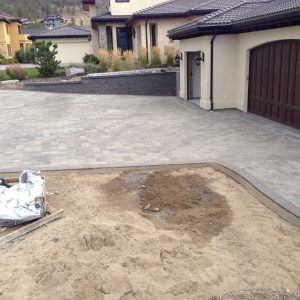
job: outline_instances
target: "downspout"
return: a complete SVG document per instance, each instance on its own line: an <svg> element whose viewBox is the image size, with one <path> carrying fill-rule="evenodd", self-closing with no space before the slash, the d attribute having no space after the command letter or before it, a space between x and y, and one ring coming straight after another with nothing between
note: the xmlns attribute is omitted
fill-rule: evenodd
<svg viewBox="0 0 300 300"><path fill-rule="evenodd" d="M148 19L146 19L145 26L146 38L146 42L147 56L147 61L149 64L149 52L148 37Z"/></svg>
<svg viewBox="0 0 300 300"><path fill-rule="evenodd" d="M211 58L210 75L210 102L211 106L210 111L213 112L214 110L214 96L213 92L214 86L214 79L213 81L214 75L214 43L215 39L217 36L217 34L215 34L211 40L210 44L211 46Z"/></svg>

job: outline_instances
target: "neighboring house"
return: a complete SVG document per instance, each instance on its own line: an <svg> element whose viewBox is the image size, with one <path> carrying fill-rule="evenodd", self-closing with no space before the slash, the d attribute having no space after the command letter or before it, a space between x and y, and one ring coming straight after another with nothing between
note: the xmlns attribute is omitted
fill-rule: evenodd
<svg viewBox="0 0 300 300"><path fill-rule="evenodd" d="M236 108L246 112L251 112L259 115L300 129L300 0L247 0L238 2L224 9L217 11L169 31L169 37L180 42L181 59L180 74L180 96L185 99L199 99L201 107L207 110L229 108Z"/></svg>
<svg viewBox="0 0 300 300"><path fill-rule="evenodd" d="M91 32L89 28L70 25L65 25L58 27L51 30L48 30L35 34L28 36L33 42L40 41L50 41L58 45L58 52L57 59L64 63L82 63L84 55L87 53L91 53Z"/></svg>
<svg viewBox="0 0 300 300"><path fill-rule="evenodd" d="M18 17L13 17L3 13L0 13L0 54L7 58L10 58L14 56L16 51L25 48L30 47L31 43L26 34L22 34L21 29L21 21Z"/></svg>
<svg viewBox="0 0 300 300"><path fill-rule="evenodd" d="M45 29L52 29L56 27L62 25L60 24L64 23L64 19L59 15L50 15L46 17L42 20L42 22L44 25Z"/></svg>

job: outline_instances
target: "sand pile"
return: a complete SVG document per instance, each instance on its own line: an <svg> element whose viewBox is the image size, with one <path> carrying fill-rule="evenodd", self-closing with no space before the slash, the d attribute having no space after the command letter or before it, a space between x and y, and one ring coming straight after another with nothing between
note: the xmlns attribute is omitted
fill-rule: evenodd
<svg viewBox="0 0 300 300"><path fill-rule="evenodd" d="M208 299L241 290L273 290L282 292L283 296L300 291L300 229L285 222L259 202L237 183L222 173L209 168L179 168L175 169L118 170L100 174L76 173L48 176L48 190L57 191L49 200L54 207L65 209L66 218L41 229L0 250L1 273L0 284L0 298L7 299ZM242 292L221 297L222 300L247 299ZM268 299L258 294L255 299ZM299 298L281 298L294 300ZM158 212L150 209L159 208Z"/></svg>

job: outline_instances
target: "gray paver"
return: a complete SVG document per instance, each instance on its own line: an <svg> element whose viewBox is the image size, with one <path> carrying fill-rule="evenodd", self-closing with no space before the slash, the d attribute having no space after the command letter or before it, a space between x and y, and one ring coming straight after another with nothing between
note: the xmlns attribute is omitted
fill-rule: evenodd
<svg viewBox="0 0 300 300"><path fill-rule="evenodd" d="M1 90L0 95L1 111L0 172L19 171L26 168L45 170L54 169L71 169L105 167L188 163L211 162L218 162L235 170L252 182L260 189L279 203L300 216L300 135L299 131L251 114L247 114L234 110L217 111L213 113L207 112L192 104L173 97L111 96L60 94Z"/></svg>

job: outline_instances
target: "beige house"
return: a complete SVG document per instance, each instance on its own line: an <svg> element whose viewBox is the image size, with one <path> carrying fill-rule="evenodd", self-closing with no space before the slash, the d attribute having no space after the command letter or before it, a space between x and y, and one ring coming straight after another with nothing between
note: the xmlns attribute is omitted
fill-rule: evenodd
<svg viewBox="0 0 300 300"><path fill-rule="evenodd" d="M22 23L20 19L16 17L13 17L3 13L0 13L0 55L5 56L3 57L9 58L14 57L15 53L20 50L25 49L29 49L31 46L31 41L26 37L29 37L21 32L21 25Z"/></svg>
<svg viewBox="0 0 300 300"><path fill-rule="evenodd" d="M104 48L110 50L114 48L119 48L123 50L129 49L133 50L136 58L139 57L139 51L141 47L147 48L149 58L151 55L151 48L155 46L160 47L162 56L165 52L166 46L172 44L177 48L180 42L174 42L168 38L167 34L168 30L186 23L223 7L222 1L213 5L209 5L207 0L174 0L170 1L162 0L117 0L103 1L83 0L83 4L86 9L90 10L92 24L93 52L96 54L99 48Z"/></svg>
<svg viewBox="0 0 300 300"><path fill-rule="evenodd" d="M91 32L89 28L69 25L63 25L50 30L48 30L35 34L34 34L29 37L33 42L40 41L50 41L58 45L57 51L58 51L57 59L65 64L76 63L82 63L84 55L91 53L92 49L91 38Z"/></svg>
<svg viewBox="0 0 300 300"><path fill-rule="evenodd" d="M300 2L291 0L279 1L281 0L260 1L249 0L247 1L237 1L226 8L212 13L187 24L176 28L169 31L169 37L180 42L181 61L180 66L180 97L187 100L197 101L202 108L209 110L217 109L234 108L247 112L251 112L259 115L300 129Z"/></svg>

